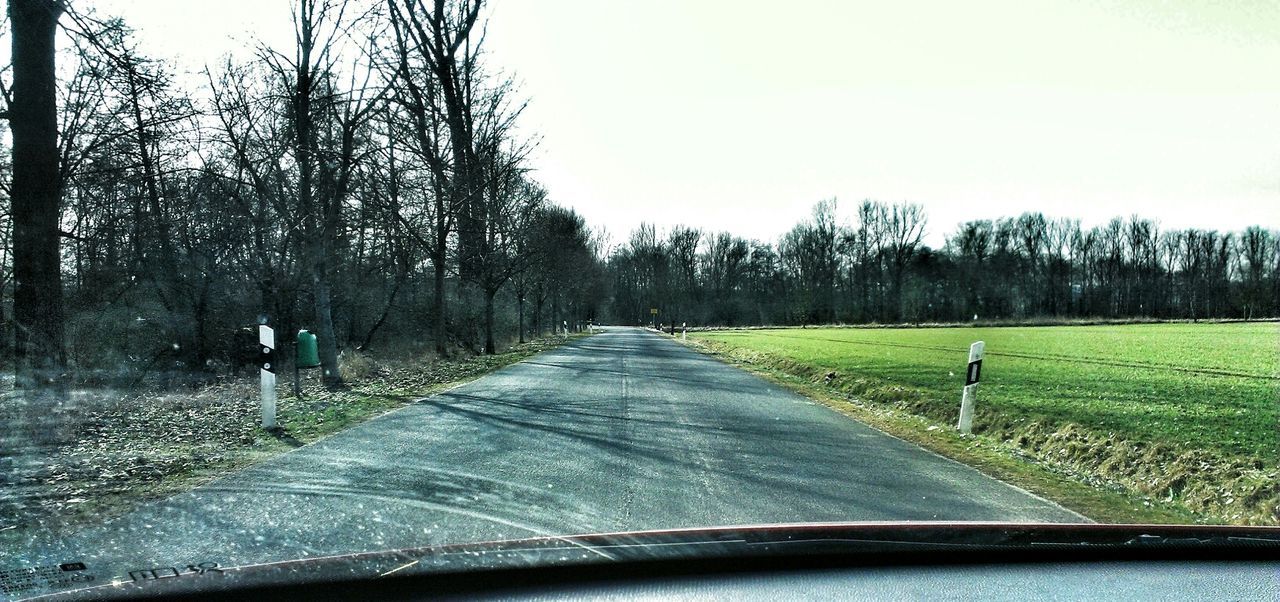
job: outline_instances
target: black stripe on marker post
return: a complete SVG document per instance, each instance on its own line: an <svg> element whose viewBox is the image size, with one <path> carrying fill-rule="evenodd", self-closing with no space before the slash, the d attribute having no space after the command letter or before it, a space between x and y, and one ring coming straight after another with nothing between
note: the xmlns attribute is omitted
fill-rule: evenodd
<svg viewBox="0 0 1280 602"><path fill-rule="evenodd" d="M980 381L980 376L982 360L980 359L969 363L968 362L965 386L976 384Z"/></svg>
<svg viewBox="0 0 1280 602"><path fill-rule="evenodd" d="M275 374L276 370L274 358L275 353L274 349L265 345L260 345L261 357L261 368L266 371Z"/></svg>

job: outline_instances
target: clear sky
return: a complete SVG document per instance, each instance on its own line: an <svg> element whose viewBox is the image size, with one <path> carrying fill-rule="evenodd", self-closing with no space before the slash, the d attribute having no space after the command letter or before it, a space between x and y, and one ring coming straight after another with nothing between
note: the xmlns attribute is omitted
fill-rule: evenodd
<svg viewBox="0 0 1280 602"><path fill-rule="evenodd" d="M1254 223L1280 229L1280 1L1145 0L929 2L494 0L486 38L493 64L514 74L531 100L522 127L543 137L532 166L555 200L575 208L618 240L643 219L664 226L682 223L771 241L808 213L814 202L836 196L845 215L863 198L922 203L930 216L928 242L937 246L959 221L1036 211L1082 219L1086 226L1132 212L1159 219L1164 227L1238 229ZM99 0L95 5L133 22L145 47L193 69L258 37L286 45L291 34L287 0L156 1Z"/></svg>

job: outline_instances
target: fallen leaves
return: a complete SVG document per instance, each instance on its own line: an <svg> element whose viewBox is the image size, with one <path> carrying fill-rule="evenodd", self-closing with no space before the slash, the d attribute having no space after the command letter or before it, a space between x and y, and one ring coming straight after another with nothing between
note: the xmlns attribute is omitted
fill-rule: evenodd
<svg viewBox="0 0 1280 602"><path fill-rule="evenodd" d="M106 388L73 390L53 408L33 408L12 393L0 399L0 422L14 425L14 417L34 418L29 432L7 435L6 448L20 451L7 459L7 474L0 474L0 530L7 531L25 524L47 527L53 520L71 518L92 502L113 498L126 500L149 495L150 487L166 486L171 491L186 480L240 467L253 452L279 452L278 442L260 429L259 385L257 377L227 378L197 389L124 391ZM292 397L292 383L281 382L278 388L277 417L281 425L298 425L298 438L313 439L371 417L375 411L404 403L436 386L480 375L564 342L561 337L518 345L502 355L423 360L363 358L360 373L344 391L326 391L314 379L306 379L303 398Z"/></svg>

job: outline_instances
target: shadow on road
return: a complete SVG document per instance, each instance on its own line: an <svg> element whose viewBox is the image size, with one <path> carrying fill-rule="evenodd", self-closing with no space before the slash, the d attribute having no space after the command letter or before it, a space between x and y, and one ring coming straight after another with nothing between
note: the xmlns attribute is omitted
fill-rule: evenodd
<svg viewBox="0 0 1280 602"><path fill-rule="evenodd" d="M873 447L834 429L814 429L807 423L744 412L732 419L682 420L673 416L622 416L617 401L563 401L554 390L529 390L518 396L487 396L453 391L417 402L492 428L500 428L519 438L549 436L567 439L564 450L578 450L584 444L595 450L592 454L613 456L612 465L637 464L670 478L669 482L651 484L658 488L689 488L692 483L708 480L721 484L718 489L752 498L751 502L735 502L749 506L775 505L779 508L816 505L834 509L848 508L847 513L801 516L807 520L865 519L871 517L934 518L941 497L956 515L982 516L983 507L977 501L951 494L951 485L914 466L922 459L886 452L882 441ZM932 499L907 499L891 493L905 481L909 488L939 493ZM706 493L689 490L680 492L692 498ZM629 433L624 437L610 436L618 432ZM768 520L786 518L780 514Z"/></svg>

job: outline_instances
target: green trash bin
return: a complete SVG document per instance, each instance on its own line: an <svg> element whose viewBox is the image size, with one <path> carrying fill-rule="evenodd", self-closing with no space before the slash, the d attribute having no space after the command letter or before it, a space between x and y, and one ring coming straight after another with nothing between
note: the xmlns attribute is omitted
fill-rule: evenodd
<svg viewBox="0 0 1280 602"><path fill-rule="evenodd" d="M296 368L315 368L320 366L320 361L318 355L318 351L317 336L306 330L299 330L297 337L297 341Z"/></svg>

